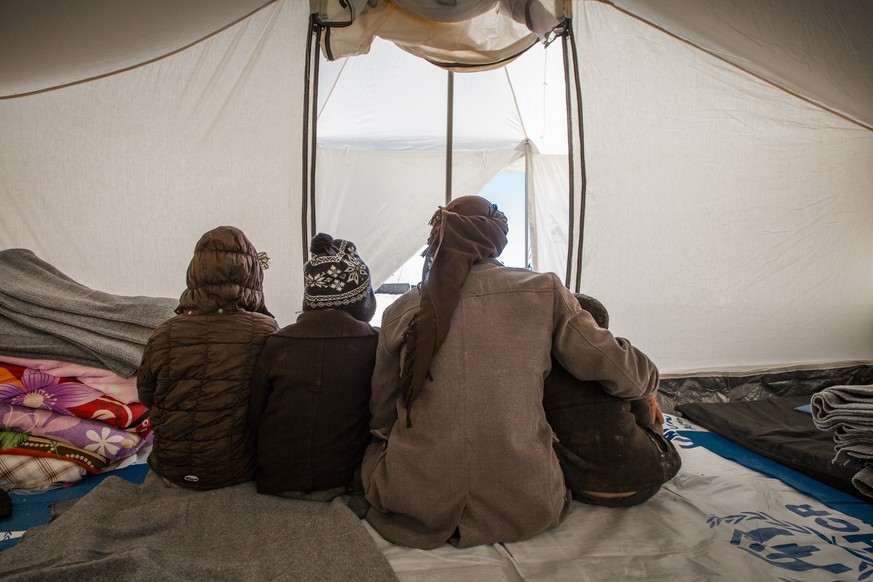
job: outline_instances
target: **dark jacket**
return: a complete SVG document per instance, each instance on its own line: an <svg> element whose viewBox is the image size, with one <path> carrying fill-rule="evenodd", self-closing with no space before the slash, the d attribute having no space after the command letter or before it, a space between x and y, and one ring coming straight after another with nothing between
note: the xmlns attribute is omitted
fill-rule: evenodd
<svg viewBox="0 0 873 582"><path fill-rule="evenodd" d="M371 377L374 369L378 330L340 310L302 312L297 321L270 336L257 363L253 377L250 410L251 423L257 438L257 486L260 493L305 492L320 491L348 485L354 472L360 465L364 450L370 441L368 426Z"/></svg>
<svg viewBox="0 0 873 582"><path fill-rule="evenodd" d="M681 465L681 460L675 448L652 423L650 407L646 399L625 400L609 395L598 382L577 380L553 356L551 369L544 382L543 405L546 417L557 438L554 447L565 477L565 482L575 498L586 499L585 491L612 492L639 492L641 496L651 494L677 473ZM608 329L609 313L601 302L589 296L576 293L576 297L582 308L590 313L599 327ZM644 500L636 497L633 501Z"/></svg>
<svg viewBox="0 0 873 582"><path fill-rule="evenodd" d="M263 273L257 252L241 231L232 227L220 227L205 234L198 243L187 274L187 289L182 295L176 316L159 325L148 341L138 373L137 384L140 401L151 409L154 437L153 449L148 460L151 469L172 482L191 489L212 489L236 484L252 479L254 471L254 441L247 424L250 379L253 367L267 336L279 327L264 305L262 287Z"/></svg>

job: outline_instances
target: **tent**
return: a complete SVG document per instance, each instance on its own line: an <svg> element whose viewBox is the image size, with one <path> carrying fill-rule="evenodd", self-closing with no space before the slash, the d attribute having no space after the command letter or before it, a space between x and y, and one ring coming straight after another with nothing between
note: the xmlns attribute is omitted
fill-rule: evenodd
<svg viewBox="0 0 873 582"><path fill-rule="evenodd" d="M507 3L511 5L551 5L573 18L568 71L580 80L567 108L562 38L534 45L503 68L451 74L422 59L381 40L373 42L364 55L322 61L312 104L311 12L320 6L295 0L112 1L108 0L7 0L0 5L0 248L27 248L83 284L109 293L177 297L184 286L184 272L198 236L218 224L238 225L272 260L265 287L269 307L283 325L293 321L302 297L301 273L307 227L355 240L379 282L417 251L426 237L428 217L445 198L447 85L453 82L452 195L474 194L499 171L526 168L532 261L536 269L558 273L569 286L603 300L612 315L611 329L647 352L665 373L807 366L871 360L873 353L873 40L873 7L867 1L637 0Z"/></svg>

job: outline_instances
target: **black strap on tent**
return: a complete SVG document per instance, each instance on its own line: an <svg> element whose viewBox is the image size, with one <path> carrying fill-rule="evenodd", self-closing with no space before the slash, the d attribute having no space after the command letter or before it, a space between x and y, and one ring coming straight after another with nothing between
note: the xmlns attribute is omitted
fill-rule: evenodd
<svg viewBox="0 0 873 582"><path fill-rule="evenodd" d="M572 30L572 22L568 20L567 25L573 63L573 76L576 98L578 128L580 177L580 195L578 228L579 232L578 239L578 246L576 258L576 271L575 292L581 292L581 278L585 221L587 198L587 178L584 133L582 98L577 48Z"/></svg>
<svg viewBox="0 0 873 582"><path fill-rule="evenodd" d="M569 206L568 221L568 242L565 286L569 288L572 275L572 269L573 243L575 226L574 215L575 201L573 132L572 127L571 89L569 81L568 32L562 34L562 47L565 88L565 97L567 121L568 159Z"/></svg>
<svg viewBox="0 0 873 582"><path fill-rule="evenodd" d="M320 66L320 58L318 40L319 34L317 29L312 36L315 40L316 47L313 52L312 67L312 78L310 82L312 86L310 107L311 111L311 131L309 151L310 155L309 201L310 227L307 239L307 251L309 246L308 241L317 234L316 219L316 191L315 184L316 180L317 144L318 91Z"/></svg>
<svg viewBox="0 0 873 582"><path fill-rule="evenodd" d="M584 146L583 115L579 69L571 19L566 19L562 25L563 29L561 32L563 53L567 112L569 200L568 227L568 248L565 285L577 293L581 292L581 278L586 200L587 182ZM578 123L579 163L580 167L579 180L579 206L578 227L575 214L576 202L574 130L574 113ZM575 261L575 281L573 274ZM571 58L572 60L572 77L571 74ZM575 101L575 112L573 107Z"/></svg>
<svg viewBox="0 0 873 582"><path fill-rule="evenodd" d="M309 260L309 241L316 232L315 213L315 168L317 101L317 96L319 61L318 43L320 34L320 28L314 13L309 19L309 32L306 50L306 64L304 82L303 111L303 142L301 216L301 240L303 256L303 265Z"/></svg>

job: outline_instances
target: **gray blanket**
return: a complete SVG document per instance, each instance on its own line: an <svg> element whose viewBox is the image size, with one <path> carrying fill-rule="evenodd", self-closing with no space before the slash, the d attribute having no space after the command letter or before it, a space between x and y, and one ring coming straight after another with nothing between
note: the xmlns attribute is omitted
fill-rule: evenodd
<svg viewBox="0 0 873 582"><path fill-rule="evenodd" d="M865 462L865 467L854 476L852 482L856 489L866 496L873 497L873 435L873 385L846 385L829 387L813 395L810 402L812 414L815 426L823 430L834 430L835 452L834 462L843 462L849 458L859 459Z"/></svg>
<svg viewBox="0 0 873 582"><path fill-rule="evenodd" d="M362 523L339 498L330 503L300 501L258 494L253 482L217 490L201 492L163 486L158 479L149 479L141 486L111 476L49 524L28 531L19 544L0 553L0 577L4 582L37 581L111 581L122 580L151 582L161 580L256 581L302 581L315 580L394 581L398 578Z"/></svg>
<svg viewBox="0 0 873 582"><path fill-rule="evenodd" d="M73 280L26 249L8 249L0 252L0 353L21 357L62 360L110 370L123 376L132 376L140 362L145 344L156 326L174 315L177 299L114 295L89 288Z"/></svg>
<svg viewBox="0 0 873 582"><path fill-rule="evenodd" d="M823 430L832 430L842 425L854 427L873 427L873 385L847 385L843 386L832 386L812 395L810 402L813 419L816 426Z"/></svg>

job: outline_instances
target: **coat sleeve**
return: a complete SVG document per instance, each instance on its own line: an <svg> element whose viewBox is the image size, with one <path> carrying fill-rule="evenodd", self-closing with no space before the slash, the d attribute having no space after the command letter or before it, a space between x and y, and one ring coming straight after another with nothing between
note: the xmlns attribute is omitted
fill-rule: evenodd
<svg viewBox="0 0 873 582"><path fill-rule="evenodd" d="M156 372L153 368L156 348L156 339L154 333L147 342L145 347L140 365L137 371L137 386L138 400L148 408L152 408L154 404L154 397L157 381Z"/></svg>
<svg viewBox="0 0 873 582"><path fill-rule="evenodd" d="M644 354L624 339L613 336L611 332L598 326L591 315L580 307L575 297L555 277L553 281L554 289L554 329L552 353L565 369L580 380L599 381L608 393L623 399L638 399L653 393L658 389L659 373L653 362Z"/></svg>

